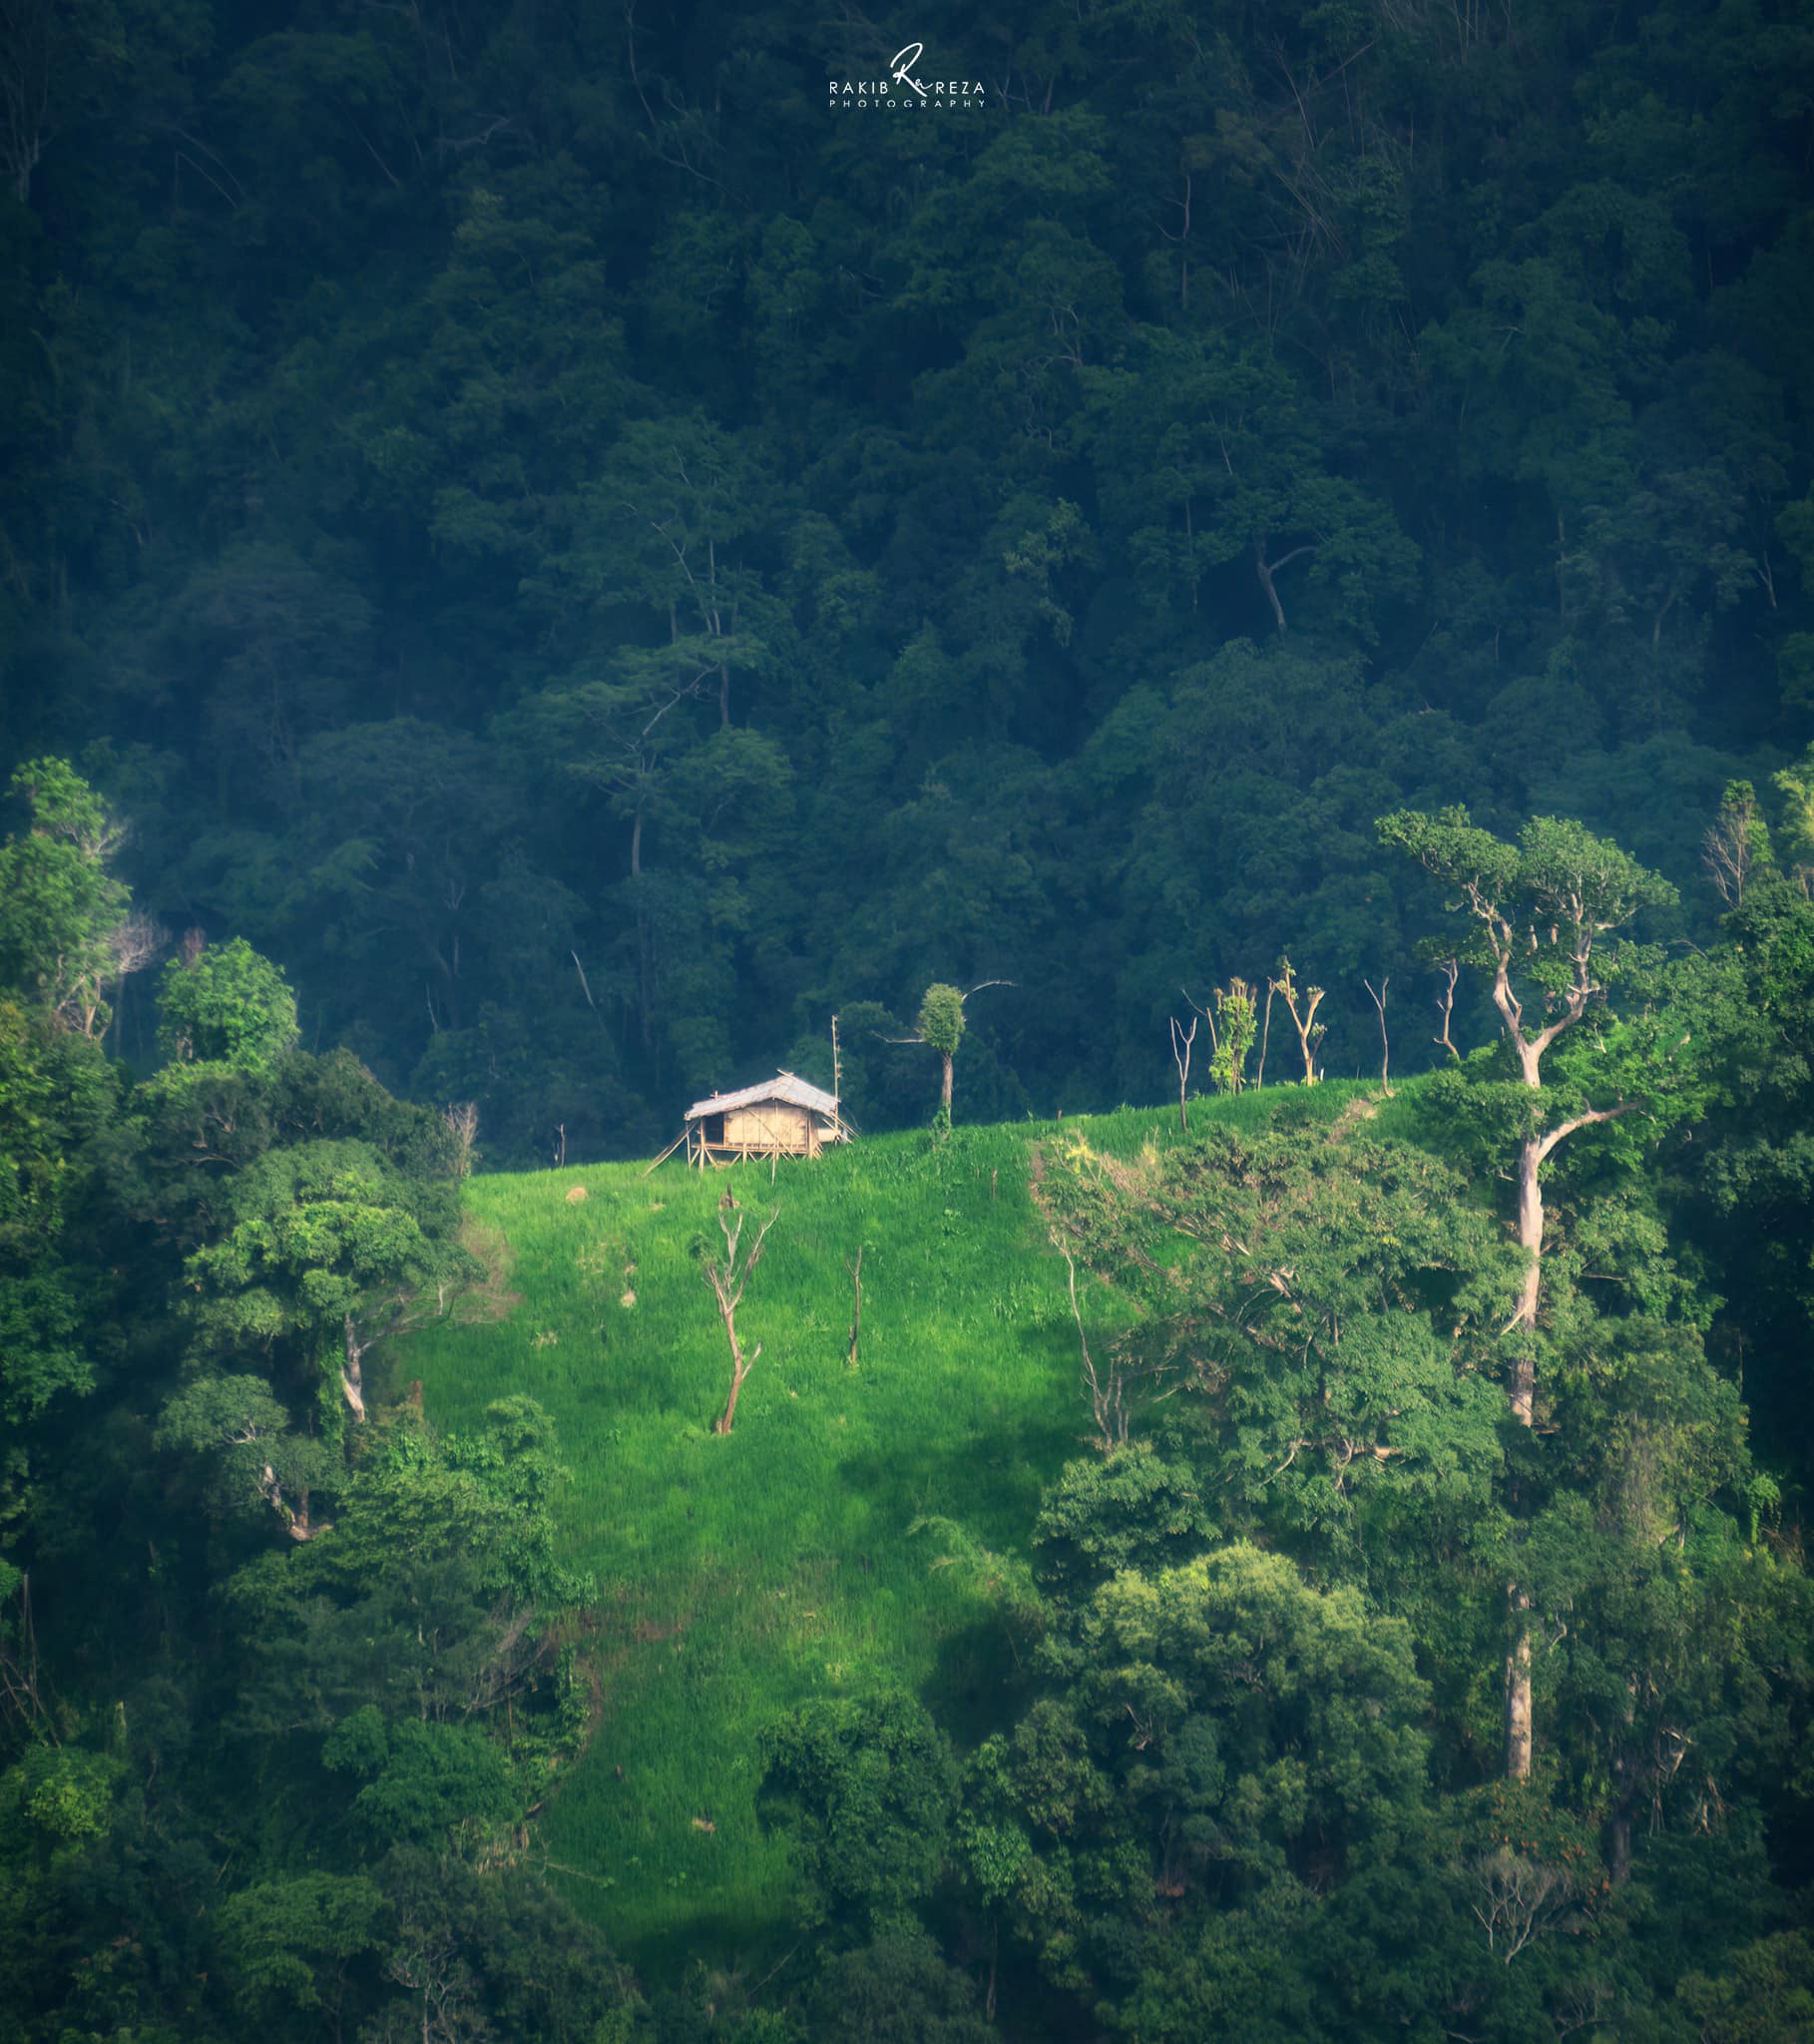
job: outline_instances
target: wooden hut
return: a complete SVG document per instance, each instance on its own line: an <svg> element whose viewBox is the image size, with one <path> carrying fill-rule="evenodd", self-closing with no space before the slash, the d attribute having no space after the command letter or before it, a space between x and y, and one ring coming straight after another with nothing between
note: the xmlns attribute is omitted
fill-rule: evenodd
<svg viewBox="0 0 1814 2044"><path fill-rule="evenodd" d="M683 1136L688 1162L701 1169L757 1158L812 1157L831 1144L850 1141L850 1131L841 1118L837 1099L784 1070L768 1081L698 1101L686 1111Z"/></svg>

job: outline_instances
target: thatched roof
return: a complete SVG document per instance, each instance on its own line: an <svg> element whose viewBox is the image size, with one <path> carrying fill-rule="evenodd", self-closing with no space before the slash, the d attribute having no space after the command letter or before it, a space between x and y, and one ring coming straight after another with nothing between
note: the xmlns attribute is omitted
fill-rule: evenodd
<svg viewBox="0 0 1814 2044"><path fill-rule="evenodd" d="M774 1078L736 1091L715 1095L687 1108L684 1118L688 1123L708 1115L717 1115L768 1102L780 1102L806 1109L834 1120L839 1112L836 1098L792 1074L782 1071Z"/></svg>

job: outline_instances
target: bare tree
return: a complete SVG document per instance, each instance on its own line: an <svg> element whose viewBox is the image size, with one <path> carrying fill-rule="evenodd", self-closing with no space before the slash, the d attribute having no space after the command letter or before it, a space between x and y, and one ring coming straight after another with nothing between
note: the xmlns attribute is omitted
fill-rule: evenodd
<svg viewBox="0 0 1814 2044"><path fill-rule="evenodd" d="M1168 1018L1172 1052L1178 1075L1178 1093L1181 1131L1188 1133L1186 1090L1192 1047L1197 1026L1197 1018L1193 1015L1187 1032L1181 1029L1175 1018Z"/></svg>
<svg viewBox="0 0 1814 2044"><path fill-rule="evenodd" d="M1714 822L1703 835L1701 859L1716 891L1729 909L1740 906L1749 879L1767 845L1752 784L1748 781L1729 782Z"/></svg>
<svg viewBox="0 0 1814 2044"><path fill-rule="evenodd" d="M1296 1031L1304 1064L1304 1084L1313 1084L1316 1080L1314 1053L1325 1032L1325 1026L1315 1022L1316 1011L1325 996L1323 988L1313 986L1300 989L1304 1006L1300 1012L1300 993L1288 955L1280 959L1279 976L1268 981L1270 990L1277 992L1284 1000Z"/></svg>
<svg viewBox="0 0 1814 2044"><path fill-rule="evenodd" d="M1434 1041L1447 1050L1452 1058L1459 1060L1460 1054L1451 1037L1451 1027L1454 1002L1460 967L1459 959L1452 957L1438 964L1436 969L1443 974L1445 981L1444 993L1436 1001L1442 1020L1441 1034Z"/></svg>
<svg viewBox="0 0 1814 2044"><path fill-rule="evenodd" d="M859 1244L854 1262L846 1265L853 1281L853 1316L849 1333L847 1367L853 1370L858 1368L860 1327L862 1300L861 1278L864 1246Z"/></svg>
<svg viewBox="0 0 1814 2044"><path fill-rule="evenodd" d="M155 961L171 941L170 933L155 917L135 909L107 936L106 947L112 959L112 970L107 976L118 986L120 999L109 1018L108 1029L118 1032L121 1026L121 1011L126 995L126 980ZM100 987L97 983L96 1000L98 1005ZM96 1010L90 1009L91 1024Z"/></svg>
<svg viewBox="0 0 1814 2044"><path fill-rule="evenodd" d="M1471 1907L1487 1934L1488 1945L1503 1964L1509 1966L1518 1955L1563 1919L1575 1898L1576 1884L1570 1873L1504 1845L1476 1859L1469 1869L1478 1895Z"/></svg>
<svg viewBox="0 0 1814 2044"><path fill-rule="evenodd" d="M157 958L171 941L170 934L163 924L146 912L135 910L111 932L107 940L113 963L113 978L122 979L143 969Z"/></svg>
<svg viewBox="0 0 1814 2044"><path fill-rule="evenodd" d="M1382 1038L1382 1087L1387 1096L1391 1097L1389 1078L1389 1043L1386 1020L1386 999L1390 976L1383 976L1379 989L1375 991L1370 981L1363 979L1363 984L1373 1001L1379 1016Z"/></svg>
<svg viewBox="0 0 1814 2044"><path fill-rule="evenodd" d="M451 1104L444 1108L442 1118L453 1139L455 1150L455 1176L462 1181L472 1172L479 1120L476 1104L471 1101Z"/></svg>
<svg viewBox="0 0 1814 2044"><path fill-rule="evenodd" d="M1091 1349L1082 1319L1077 1294L1075 1258L1055 1230L1053 1240L1067 1264L1070 1302L1080 1339L1083 1380L1091 1401L1093 1419L1097 1429L1097 1446L1106 1453L1128 1442L1130 1421L1125 1376L1112 1353L1107 1369L1100 1369Z"/></svg>
<svg viewBox="0 0 1814 2044"><path fill-rule="evenodd" d="M1266 995L1263 1012L1259 1053L1255 1079L1255 1088L1263 1087L1264 1075L1269 1035L1270 1010L1276 988L1275 982L1268 976Z"/></svg>
<svg viewBox="0 0 1814 2044"><path fill-rule="evenodd" d="M1256 572L1274 616L1277 634L1285 636L1288 629L1284 610L1276 590L1275 579L1278 573L1299 557L1317 551L1317 542L1308 542L1297 546L1275 560L1268 559L1267 538L1262 534L1254 538L1252 551Z"/></svg>
<svg viewBox="0 0 1814 2044"><path fill-rule="evenodd" d="M735 1324L735 1314L748 1280L761 1260L767 1235L781 1212L778 1205L763 1224L739 1266L740 1242L745 1216L733 1203L718 1211L718 1224L726 1245L722 1261L703 1260L703 1274L713 1293L729 1347L732 1371L727 1403L721 1416L714 1422L713 1431L724 1436L731 1432L741 1386L762 1351L759 1341L748 1353L743 1350ZM730 1214L737 1215L733 1226Z"/></svg>
<svg viewBox="0 0 1814 2044"><path fill-rule="evenodd" d="M468 2044L482 2035L479 1986L471 1968L462 1957L455 1934L441 1922L430 1923L407 1904L401 1913L396 1938L385 1960L385 1977L419 1999L419 2034L423 2044ZM414 2033L417 2012L412 2010L409 2027Z"/></svg>

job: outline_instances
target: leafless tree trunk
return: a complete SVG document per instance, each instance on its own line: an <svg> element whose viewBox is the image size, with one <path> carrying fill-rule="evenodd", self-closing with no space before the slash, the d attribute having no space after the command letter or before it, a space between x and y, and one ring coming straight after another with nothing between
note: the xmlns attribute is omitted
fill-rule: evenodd
<svg viewBox="0 0 1814 2044"><path fill-rule="evenodd" d="M312 1524L310 1516L310 1492L305 1488L298 1489L296 1502L293 1506L284 1496L280 1482L271 1464L267 1462L261 1468L258 1486L261 1494L279 1516L289 1537L299 1543L307 1542L315 1533L326 1529Z"/></svg>
<svg viewBox="0 0 1814 2044"><path fill-rule="evenodd" d="M713 1293L730 1350L732 1376L725 1410L714 1424L713 1431L726 1436L731 1432L741 1385L761 1353L761 1343L745 1354L735 1326L735 1313L749 1278L761 1259L768 1234L780 1212L778 1205L763 1224L739 1269L738 1258L744 1215L733 1207L719 1212L718 1223L726 1245L722 1263L706 1260L702 1269ZM728 1217L731 1211L737 1213L734 1227Z"/></svg>
<svg viewBox="0 0 1814 2044"><path fill-rule="evenodd" d="M1175 1018L1168 1018L1173 1059L1178 1071L1178 1092L1181 1131L1188 1133L1186 1090L1192 1047L1198 1019L1193 1015L1188 1032L1181 1030Z"/></svg>
<svg viewBox="0 0 1814 2044"><path fill-rule="evenodd" d="M462 1181L471 1174L479 1122L478 1110L474 1102L449 1104L443 1111L442 1119L453 1138L455 1146L455 1176Z"/></svg>
<svg viewBox="0 0 1814 2044"><path fill-rule="evenodd" d="M1272 610L1278 635L1283 636L1287 633L1287 621L1276 587L1275 578L1280 571L1301 555L1315 551L1315 543L1300 545L1275 561L1268 560L1265 535L1261 535L1254 540L1252 552L1257 575Z"/></svg>
<svg viewBox="0 0 1814 2044"><path fill-rule="evenodd" d="M1383 976L1377 994L1369 981L1363 979L1363 983L1374 1003L1379 1016L1382 1038L1382 1088L1387 1097L1391 1097L1389 1078L1389 1042L1386 1019L1386 1002L1389 976Z"/></svg>
<svg viewBox="0 0 1814 2044"><path fill-rule="evenodd" d="M1460 967L1458 958L1450 958L1437 968L1445 977L1445 990L1436 1003L1442 1018L1442 1032L1435 1041L1447 1050L1451 1056L1459 1061L1459 1052L1451 1039L1451 1027L1453 1008Z"/></svg>
<svg viewBox="0 0 1814 2044"><path fill-rule="evenodd" d="M853 1263L846 1264L853 1280L853 1318L850 1328L847 1367L853 1370L858 1367L859 1354L860 1321L862 1304L861 1274L864 1250L860 1243Z"/></svg>
<svg viewBox="0 0 1814 2044"><path fill-rule="evenodd" d="M343 1347L341 1369L341 1387L347 1404L356 1422L363 1423L366 1414L362 1391L362 1357L371 1342L359 1339L353 1316L349 1310L344 1316Z"/></svg>
<svg viewBox="0 0 1814 2044"><path fill-rule="evenodd" d="M1256 1088L1263 1087L1263 1081L1269 1035L1270 1011L1276 984L1268 977L1262 1024L1261 1040L1255 1082Z"/></svg>
<svg viewBox="0 0 1814 2044"><path fill-rule="evenodd" d="M1054 1241L1067 1263L1070 1302L1080 1339L1083 1378L1090 1396L1098 1437L1097 1446L1107 1453L1126 1443L1130 1430L1123 1375L1111 1362L1106 1374L1099 1370L1085 1332L1077 1295L1075 1261L1068 1247L1055 1236Z"/></svg>
<svg viewBox="0 0 1814 2044"><path fill-rule="evenodd" d="M1160 225L1160 232L1167 239L1180 243L1179 310L1188 310L1189 264L1188 244L1191 232L1193 183L1192 173L1186 165L1182 174L1182 198L1165 202L1179 212L1180 225L1176 234ZM990 2011L993 2016L993 2002Z"/></svg>
<svg viewBox="0 0 1814 2044"><path fill-rule="evenodd" d="M1722 901L1730 908L1740 907L1755 859L1756 802L1748 792L1743 799L1723 803L1719 816L1703 837L1702 861Z"/></svg>

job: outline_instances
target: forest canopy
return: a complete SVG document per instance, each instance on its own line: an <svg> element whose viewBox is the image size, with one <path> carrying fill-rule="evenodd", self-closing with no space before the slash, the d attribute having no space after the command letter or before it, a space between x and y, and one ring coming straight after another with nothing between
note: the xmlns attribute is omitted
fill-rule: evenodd
<svg viewBox="0 0 1814 2044"><path fill-rule="evenodd" d="M1145 1097L1164 1074L1166 1013L1230 972L1258 986L1286 951L1322 987L1330 1073L1368 1070L1375 1028L1364 978L1423 1008L1408 876L1373 841L1376 814L1461 802L1503 835L1533 812L1579 817L1675 883L1696 942L1718 912L1699 843L1732 779L1764 791L1802 753L1814 691L1807 350L1806 35L1792 6L1108 8L922 18L923 75L980 80L981 98L919 118L826 103L825 80L887 78L885 28L706 10L248 8L22 1L8 51L0 412L0 755L72 759L129 826L118 863L154 933L247 939L289 976L305 1046L347 1045L393 1090L476 1105L492 1163L654 1150L686 1099L788 1066L828 1084L830 1015L859 1008L845 1094L861 1127L923 1119L923 1075L872 1040L905 1033L927 984L1018 983L975 1013L966 1082L977 1110L1001 1115ZM121 995L117 1047L144 1066L158 1025L148 976ZM1464 985L1475 1041L1493 1019Z"/></svg>

